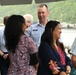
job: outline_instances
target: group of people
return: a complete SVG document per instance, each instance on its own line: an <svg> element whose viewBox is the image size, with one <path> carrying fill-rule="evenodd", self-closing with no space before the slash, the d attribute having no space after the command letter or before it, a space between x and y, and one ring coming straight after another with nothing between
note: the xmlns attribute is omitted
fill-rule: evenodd
<svg viewBox="0 0 76 75"><path fill-rule="evenodd" d="M63 43L59 40L61 37L61 32L62 34L60 22L51 20L49 20L48 15L49 17L49 13L48 6L45 4L39 4L37 8L37 13L39 21L34 23L32 23L33 19L33 16L30 24L28 24L30 21L26 15L23 16L19 15L12 15L8 18L5 28L3 32L4 46L7 51L7 56L6 55L3 51L0 45L0 57L2 57L5 61L8 56L9 57L10 63L8 69L6 70L6 74L0 74L3 75L66 75L70 74L72 66L73 66L70 58L66 55L65 50ZM1 66L1 62L0 61L0 66ZM1 40L0 42L1 44ZM1 61L2 61L1 59L0 60Z"/></svg>

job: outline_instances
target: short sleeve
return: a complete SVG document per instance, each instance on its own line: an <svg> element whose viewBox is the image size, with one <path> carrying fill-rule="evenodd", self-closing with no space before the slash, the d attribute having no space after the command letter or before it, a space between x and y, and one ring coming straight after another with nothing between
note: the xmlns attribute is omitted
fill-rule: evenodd
<svg viewBox="0 0 76 75"><path fill-rule="evenodd" d="M76 54L76 37L72 45L70 53L74 54L75 56Z"/></svg>
<svg viewBox="0 0 76 75"><path fill-rule="evenodd" d="M36 46L34 41L30 38L28 44L29 44L29 48L30 60L30 65L33 65L38 63L38 55Z"/></svg>
<svg viewBox="0 0 76 75"><path fill-rule="evenodd" d="M29 44L28 48L30 55L36 53L37 51L36 45L34 41L30 38L29 37L28 46Z"/></svg>

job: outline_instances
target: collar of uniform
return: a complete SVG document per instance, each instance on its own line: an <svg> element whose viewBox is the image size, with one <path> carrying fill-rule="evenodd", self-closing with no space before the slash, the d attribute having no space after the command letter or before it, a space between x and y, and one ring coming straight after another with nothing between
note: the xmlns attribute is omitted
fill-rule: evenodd
<svg viewBox="0 0 76 75"><path fill-rule="evenodd" d="M36 25L37 26L46 27L42 25L39 23L39 20Z"/></svg>

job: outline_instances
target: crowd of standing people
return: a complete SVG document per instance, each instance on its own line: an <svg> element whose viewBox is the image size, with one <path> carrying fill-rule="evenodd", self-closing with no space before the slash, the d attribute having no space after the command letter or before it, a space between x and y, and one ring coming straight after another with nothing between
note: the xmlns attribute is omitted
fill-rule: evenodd
<svg viewBox="0 0 76 75"><path fill-rule="evenodd" d="M45 4L40 4L39 6L38 4L37 10L38 22L33 23L33 16L29 14L23 15L25 16L17 15L12 15L4 18L4 25L5 25L4 29L0 31L0 64L1 75L70 75L72 67L75 67L76 69L76 53L72 53L75 51L75 48L73 48L71 49L72 57L71 59L68 57L65 51L64 44L59 40L61 37L62 30L60 22L58 21L49 20L49 13L48 6Z"/></svg>

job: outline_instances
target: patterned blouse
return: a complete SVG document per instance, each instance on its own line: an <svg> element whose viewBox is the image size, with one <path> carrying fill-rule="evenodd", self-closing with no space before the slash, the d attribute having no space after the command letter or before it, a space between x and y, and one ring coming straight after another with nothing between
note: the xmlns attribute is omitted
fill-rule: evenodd
<svg viewBox="0 0 76 75"><path fill-rule="evenodd" d="M58 45L58 50L57 50L60 55L60 61L62 65L66 65L65 57L64 53Z"/></svg>
<svg viewBox="0 0 76 75"><path fill-rule="evenodd" d="M37 50L35 44L32 39L26 36L27 35L22 35L20 38L19 42L16 48L16 50L14 54L12 53L9 54L10 61L10 65L8 71L8 75L36 75L36 73L35 69L32 65L28 65L30 64L30 55L31 55L37 52Z"/></svg>

